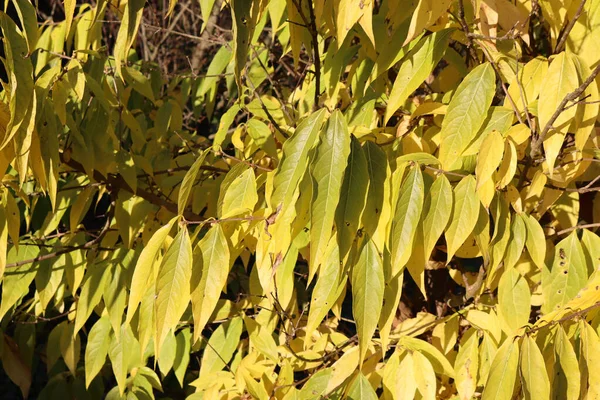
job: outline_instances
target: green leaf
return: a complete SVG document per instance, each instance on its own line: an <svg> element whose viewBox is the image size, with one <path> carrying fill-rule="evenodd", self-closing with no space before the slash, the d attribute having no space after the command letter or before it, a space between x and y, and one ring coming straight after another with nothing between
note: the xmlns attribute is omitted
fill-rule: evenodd
<svg viewBox="0 0 600 400"><path fill-rule="evenodd" d="M85 350L85 376L86 388L89 388L92 381L104 366L109 349L111 338L111 324L107 317L103 317L96 322L89 333Z"/></svg>
<svg viewBox="0 0 600 400"><path fill-rule="evenodd" d="M520 367L521 380L523 389L523 395L526 400L550 399L550 384L543 356L535 341L525 334L521 348Z"/></svg>
<svg viewBox="0 0 600 400"><path fill-rule="evenodd" d="M433 345L425 341L415 338L407 336L402 336L398 342L398 345L410 350L419 352L425 356L433 366L435 372L440 375L448 376L454 379L455 375L455 371L445 356Z"/></svg>
<svg viewBox="0 0 600 400"><path fill-rule="evenodd" d="M306 169L306 163L308 158L308 154L315 144L325 115L326 109L322 109L312 114L301 122L294 133L284 144L282 149L283 153L282 158L275 173L273 184L274 189L270 200L270 204L273 209L277 209L280 205L284 208L291 206L291 201L294 193Z"/></svg>
<svg viewBox="0 0 600 400"><path fill-rule="evenodd" d="M555 252L554 261L551 268L548 273L542 276L542 288L545 300L542 306L542 312L547 313L565 304L571 299L576 296L580 289L584 287L587 281L587 269L585 257L581 244L577 236L577 232L573 231L569 236L558 243L555 248Z"/></svg>
<svg viewBox="0 0 600 400"><path fill-rule="evenodd" d="M468 175L462 179L454 189L454 200L451 221L446 231L445 235L447 246L447 263L449 263L455 253L463 244L472 232L477 222L479 216L480 202L475 191L476 182L472 175Z"/></svg>
<svg viewBox="0 0 600 400"><path fill-rule="evenodd" d="M515 268L509 267L510 268L503 273L498 286L498 315L503 325L504 330L507 335L515 334L519 329L527 324L529 320L531 304L531 295L527 281L520 274Z"/></svg>
<svg viewBox="0 0 600 400"><path fill-rule="evenodd" d="M510 269L516 264L521 257L526 241L527 230L524 219L520 214L516 214L512 220L511 229L511 234L506 253L504 256L504 265L505 269Z"/></svg>
<svg viewBox="0 0 600 400"><path fill-rule="evenodd" d="M174 334L172 330L169 331L164 340L160 349L160 354L157 355L156 358L159 369L162 375L165 376L169 373L173 366L175 360L177 349L177 342Z"/></svg>
<svg viewBox="0 0 600 400"><path fill-rule="evenodd" d="M210 376L214 372L221 371L231 359L235 351L239 344L243 326L243 321L241 317L236 317L219 325L211 334L202 356L200 367L200 377Z"/></svg>
<svg viewBox="0 0 600 400"><path fill-rule="evenodd" d="M197 178L198 174L203 163L209 150L207 149L200 154L196 159L192 165L187 171L181 183L178 196L178 214L183 215L186 207L195 182Z"/></svg>
<svg viewBox="0 0 600 400"><path fill-rule="evenodd" d="M155 325L155 342L156 354L160 354L160 348L167 334L170 330L174 330L181 317L185 311L189 303L190 285L190 281L192 274L192 249L187 227L183 226L169 247L161 263L156 280Z"/></svg>
<svg viewBox="0 0 600 400"><path fill-rule="evenodd" d="M150 81L143 73L136 69L131 67L125 67L123 70L123 77L126 83L133 88L133 89L153 102L155 101L154 93Z"/></svg>
<svg viewBox="0 0 600 400"><path fill-rule="evenodd" d="M600 383L597 378L600 365L600 339L594 329L584 320L580 320L581 344L579 352L580 358L579 362L582 376L581 397L592 399L597 398L600 393Z"/></svg>
<svg viewBox="0 0 600 400"><path fill-rule="evenodd" d="M39 36L38 29L38 22L35 8L29 0L13 0L16 9L24 31L28 46L29 51L28 54L32 54L36 47ZM65 1L65 3L68 7L69 0Z"/></svg>
<svg viewBox="0 0 600 400"><path fill-rule="evenodd" d="M440 149L438 158L445 170L451 170L483 124L495 93L495 74L491 63L484 63L473 69L459 85L450 102L442 124Z"/></svg>
<svg viewBox="0 0 600 400"><path fill-rule="evenodd" d="M413 242L418 224L420 220L424 198L424 182L420 167L414 166L409 172L400 189L398 197L395 202L394 216L392 221L391 234L391 249L392 275L396 275L406 264L410 257L412 250Z"/></svg>
<svg viewBox="0 0 600 400"><path fill-rule="evenodd" d="M156 258L175 222L178 218L173 218L167 224L156 231L150 239L142 251L137 261L133 274L130 290L127 311L126 323L129 323L133 317L137 308L148 288L154 285L154 278L156 274L154 270L154 266Z"/></svg>
<svg viewBox="0 0 600 400"><path fill-rule="evenodd" d="M452 212L453 202L453 195L452 186L444 174L440 174L434 182L425 197L422 215L422 221L421 225L423 234L423 244L425 260L428 260L434 247L447 225Z"/></svg>
<svg viewBox="0 0 600 400"><path fill-rule="evenodd" d="M311 376L309 380L305 383L297 397L297 399L302 400L317 400L323 398L327 394L327 390L328 384L332 374L332 368L325 368L320 370Z"/></svg>
<svg viewBox="0 0 600 400"><path fill-rule="evenodd" d="M558 399L572 400L579 399L580 389L580 374L579 367L576 355L572 345L568 337L563 328L559 324L554 341L554 375L552 383L552 397Z"/></svg>
<svg viewBox="0 0 600 400"><path fill-rule="evenodd" d="M330 117L321 136L321 140L316 150L316 157L311 167L311 175L313 179L313 199L311 207L310 252L311 271L315 271L323 260L328 242L331 236L334 223L335 211L339 202L344 172L350 151L350 136L345 119L340 110L335 110Z"/></svg>
<svg viewBox="0 0 600 400"><path fill-rule="evenodd" d="M455 29L445 29L434 33L420 40L418 44L409 52L401 64L391 92L389 97L384 122L385 126L391 117L404 103L413 92L426 80L443 56L447 47L451 35Z"/></svg>
<svg viewBox="0 0 600 400"><path fill-rule="evenodd" d="M366 377L360 372L349 387L347 397L350 400L374 400L378 399L377 395L375 391Z"/></svg>
<svg viewBox="0 0 600 400"><path fill-rule="evenodd" d="M355 239L358 230L360 226L361 216L365 207L369 184L369 177L367 160L361 146L356 138L352 136L350 153L341 190L340 198L335 215L335 224L338 234L338 239L340 254L340 258L344 259L348 253Z"/></svg>
<svg viewBox="0 0 600 400"><path fill-rule="evenodd" d="M519 357L519 348L512 338L508 337L504 342L496 354L492 363L489 376L483 390L482 400L510 400L512 397L515 383L517 376L517 372Z"/></svg>
<svg viewBox="0 0 600 400"><path fill-rule="evenodd" d="M380 255L373 241L366 235L365 240L356 263L353 267L351 275L352 295L352 308L354 319L356 323L360 352L360 364L362 364L369 344L377 326L383 303L384 282L383 267L383 263Z"/></svg>
<svg viewBox="0 0 600 400"><path fill-rule="evenodd" d="M194 263L192 275L192 290L191 294L194 323L194 342L198 340L200 334L213 312L219 299L221 291L225 287L230 266L230 253L227 240L220 225L216 223L207 233L198 244L194 252Z"/></svg>

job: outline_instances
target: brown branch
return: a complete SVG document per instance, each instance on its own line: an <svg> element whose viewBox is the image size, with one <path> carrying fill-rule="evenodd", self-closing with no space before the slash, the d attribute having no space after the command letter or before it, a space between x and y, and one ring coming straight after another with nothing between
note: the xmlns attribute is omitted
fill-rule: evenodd
<svg viewBox="0 0 600 400"><path fill-rule="evenodd" d="M458 11L457 9L459 23L467 39L468 43L467 48L469 52L470 56L474 61L478 61L477 55L475 51L473 46L473 42L468 25L465 18L465 14L463 0L458 0L457 5L458 3Z"/></svg>
<svg viewBox="0 0 600 400"><path fill-rule="evenodd" d="M571 232L578 229L596 228L600 227L600 223L592 223L588 224L584 224L564 229L555 233L555 235L559 236L563 234Z"/></svg>
<svg viewBox="0 0 600 400"><path fill-rule="evenodd" d="M563 31L560 38L559 42L558 42L554 52L556 54L563 50L566 43L567 38L581 14L583 10L586 0L581 0L581 1L576 12Z"/></svg>
<svg viewBox="0 0 600 400"><path fill-rule="evenodd" d="M549 321L545 324L537 326L535 326L527 331L528 335L529 334L536 332L546 327L559 323L565 322L575 318L580 317L597 308L600 306L600 302L596 302L595 304L584 309L574 312L559 319L555 321L553 320Z"/></svg>
<svg viewBox="0 0 600 400"><path fill-rule="evenodd" d="M93 177L95 181L104 183L114 190L125 190L155 205L166 209L174 214L178 214L178 205L151 192L138 187L134 192L125 181L121 175L115 174L111 174L106 177L96 170L94 170ZM76 171L86 173L83 165L73 159L65 160L62 153L60 155L62 162ZM198 221L205 220L206 218L186 210L183 216L187 221Z"/></svg>
<svg viewBox="0 0 600 400"><path fill-rule="evenodd" d="M572 92L566 95L560 103L556 110L544 127L537 138L533 139L532 138L530 155L533 160L541 154L541 147L545 138L545 137L552 127L554 123L567 106L568 103L577 100L583 93L589 85L593 82L600 72L600 63L594 69L588 78L576 89Z"/></svg>

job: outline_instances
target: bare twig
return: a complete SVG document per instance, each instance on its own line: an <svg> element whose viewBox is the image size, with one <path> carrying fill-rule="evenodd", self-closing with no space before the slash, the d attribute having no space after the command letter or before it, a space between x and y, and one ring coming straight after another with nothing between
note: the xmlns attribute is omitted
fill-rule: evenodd
<svg viewBox="0 0 600 400"><path fill-rule="evenodd" d="M530 155L533 160L541 154L541 146L546 136L559 116L566 108L568 103L577 100L583 93L589 85L593 82L600 72L600 63L594 69L588 78L576 89L572 92L566 95L561 102L554 113L544 127L537 138L532 139Z"/></svg>
<svg viewBox="0 0 600 400"><path fill-rule="evenodd" d="M592 223L588 224L585 224L579 225L561 230L555 233L558 236L571 232L575 230L580 229L596 228L600 227L600 223Z"/></svg>
<svg viewBox="0 0 600 400"><path fill-rule="evenodd" d="M586 0L581 0L577 10L573 17L566 26L562 33L559 41L557 44L554 52L555 54L561 52L564 48L567 39L576 22L580 16L583 10Z"/></svg>

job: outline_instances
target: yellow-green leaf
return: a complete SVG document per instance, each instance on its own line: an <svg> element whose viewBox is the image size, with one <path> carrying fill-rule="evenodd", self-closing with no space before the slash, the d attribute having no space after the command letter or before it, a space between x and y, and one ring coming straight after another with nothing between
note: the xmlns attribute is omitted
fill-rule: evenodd
<svg viewBox="0 0 600 400"><path fill-rule="evenodd" d="M400 189L399 196L395 203L394 216L392 221L391 236L390 240L391 244L391 249L392 275L396 275L406 264L410 257L412 251L413 243L418 223L420 219L423 206L424 194L424 186L423 177L419 166L415 166L410 171L404 181Z"/></svg>
<svg viewBox="0 0 600 400"><path fill-rule="evenodd" d="M258 201L258 197L256 183L256 178L253 169L243 163L239 163L228 173L222 183L217 206L217 212L220 219L229 218L240 215L251 213Z"/></svg>
<svg viewBox="0 0 600 400"><path fill-rule="evenodd" d="M313 180L313 200L311 206L310 253L311 271L316 270L323 260L326 248L332 233L336 208L339 202L344 173L350 151L350 136L345 118L340 111L336 110L332 114L327 122L319 144L316 149L316 158L311 167L311 173Z"/></svg>
<svg viewBox="0 0 600 400"><path fill-rule="evenodd" d="M86 387L89 388L90 384L103 367L108 353L111 340L111 325L109 320L105 316L96 322L90 331L87 339L87 343L85 349L85 377Z"/></svg>
<svg viewBox="0 0 600 400"><path fill-rule="evenodd" d="M181 183L178 196L178 214L181 215L183 214L186 207L196 179L199 171L208 153L208 149L200 154L196 159L192 165L187 171Z"/></svg>
<svg viewBox="0 0 600 400"><path fill-rule="evenodd" d="M194 252L194 263L192 275L191 292L193 316L194 316L194 342L198 339L202 330L208 321L216 306L222 291L226 283L229 272L230 264L230 252L227 240L220 225L216 223L206 234L198 244Z"/></svg>
<svg viewBox="0 0 600 400"><path fill-rule="evenodd" d="M357 262L353 267L351 276L352 292L352 307L354 319L356 323L360 350L360 363L362 364L369 344L377 326L382 307L384 287L383 262L379 253L373 241L369 237L365 237L365 241L360 252Z"/></svg>
<svg viewBox="0 0 600 400"><path fill-rule="evenodd" d="M559 324L554 341L554 376L552 382L552 394L553 398L557 399L574 400L579 399L580 389L580 373L577 358L573 346L563 328Z"/></svg>
<svg viewBox="0 0 600 400"><path fill-rule="evenodd" d="M415 379L419 391L424 399L436 399L436 381L435 372L432 365L426 357L419 352L413 352L412 354Z"/></svg>
<svg viewBox="0 0 600 400"><path fill-rule="evenodd" d="M121 18L121 23L114 47L115 67L118 75L122 77L122 64L127 58L129 51L132 46L138 32L142 17L143 9L145 4L145 0L128 0L125 4L123 14ZM75 1L70 0L74 5Z"/></svg>
<svg viewBox="0 0 600 400"><path fill-rule="evenodd" d="M200 377L207 376L214 372L221 371L231 359L239 343L243 327L243 322L241 317L236 317L219 325L211 334L203 353L200 366Z"/></svg>
<svg viewBox="0 0 600 400"><path fill-rule="evenodd" d="M453 201L453 195L452 186L444 174L440 174L434 182L425 197L421 227L423 232L423 246L425 259L428 260L434 247L447 225L452 211Z"/></svg>
<svg viewBox="0 0 600 400"><path fill-rule="evenodd" d="M531 295L527 281L520 274L515 268L507 267L508 269L503 273L498 286L498 316L502 322L505 333L509 335L516 333L519 329L527 324L530 315L531 299Z"/></svg>
<svg viewBox="0 0 600 400"><path fill-rule="evenodd" d="M164 339L169 331L174 329L185 311L189 303L190 285L190 281L192 274L192 251L190 238L186 227L183 226L169 247L161 263L156 280L155 326L155 342L156 354L160 354L160 348Z"/></svg>
<svg viewBox="0 0 600 400"><path fill-rule="evenodd" d="M532 215L524 214L522 216L527 230L526 245L529 255L538 268L542 269L544 266L544 262L546 255L546 246L545 235L543 229L537 220Z"/></svg>
<svg viewBox="0 0 600 400"><path fill-rule="evenodd" d="M474 229L479 216L480 206L480 202L475 192L476 183L474 177L469 175L462 179L454 189L454 200L451 221L445 233L447 248L447 263L450 262L456 251L462 246Z"/></svg>
<svg viewBox="0 0 600 400"><path fill-rule="evenodd" d="M520 372L524 398L527 400L550 399L550 384L543 356L535 341L525 334L521 348L520 367Z"/></svg>
<svg viewBox="0 0 600 400"><path fill-rule="evenodd" d="M517 377L517 373L519 358L519 349L518 344L510 337L505 340L503 345L499 348L492 362L489 375L483 391L482 400L509 400L512 398L515 382Z"/></svg>
<svg viewBox="0 0 600 400"><path fill-rule="evenodd" d="M389 96L384 122L385 124L404 103L408 98L425 80L443 56L448 45L448 42L454 29L446 29L434 33L420 40L417 45L413 47L401 64L391 92Z"/></svg>
<svg viewBox="0 0 600 400"><path fill-rule="evenodd" d="M452 168L475 136L485 120L495 92L495 75L492 65L488 63L484 63L471 71L459 85L448 106L447 112L442 124L439 158L444 169L448 170Z"/></svg>
<svg viewBox="0 0 600 400"><path fill-rule="evenodd" d="M477 378L479 366L479 337L476 329L470 329L463 337L457 354L454 366L456 373L456 378L455 383L461 400L467 399L471 399L477 387Z"/></svg>
<svg viewBox="0 0 600 400"><path fill-rule="evenodd" d="M137 308L148 288L154 286L154 280L156 275L154 265L156 258L175 222L177 218L173 218L167 224L156 231L152 236L142 251L139 257L134 270L130 289L126 321L128 324L133 317Z"/></svg>
<svg viewBox="0 0 600 400"><path fill-rule="evenodd" d="M350 400L374 400L378 399L377 395L375 391L366 377L360 372L349 387L347 397Z"/></svg>
<svg viewBox="0 0 600 400"><path fill-rule="evenodd" d="M477 183L476 188L478 189L491 179L494 172L499 166L503 156L503 151L499 151L499 149L504 149L503 144L504 140L501 134L497 131L492 131L486 136L481 145L480 151L477 156L477 162L475 171L477 179Z"/></svg>

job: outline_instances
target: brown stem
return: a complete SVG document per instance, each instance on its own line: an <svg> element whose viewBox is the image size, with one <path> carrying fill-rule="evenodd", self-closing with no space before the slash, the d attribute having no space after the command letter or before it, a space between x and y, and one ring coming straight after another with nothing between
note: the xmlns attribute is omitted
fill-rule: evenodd
<svg viewBox="0 0 600 400"><path fill-rule="evenodd" d="M553 125L556 120L565 109L570 101L576 101L583 93L588 86L593 82L600 72L600 63L594 69L588 78L576 89L572 92L566 95L561 102L554 113L544 127L537 138L532 140L530 155L533 160L541 154L541 147L545 137Z"/></svg>
<svg viewBox="0 0 600 400"><path fill-rule="evenodd" d="M555 54L561 52L564 48L567 39L576 22L580 16L583 10L586 0L581 0L577 10L573 17L566 26L561 35L559 42L558 42L554 52Z"/></svg>

